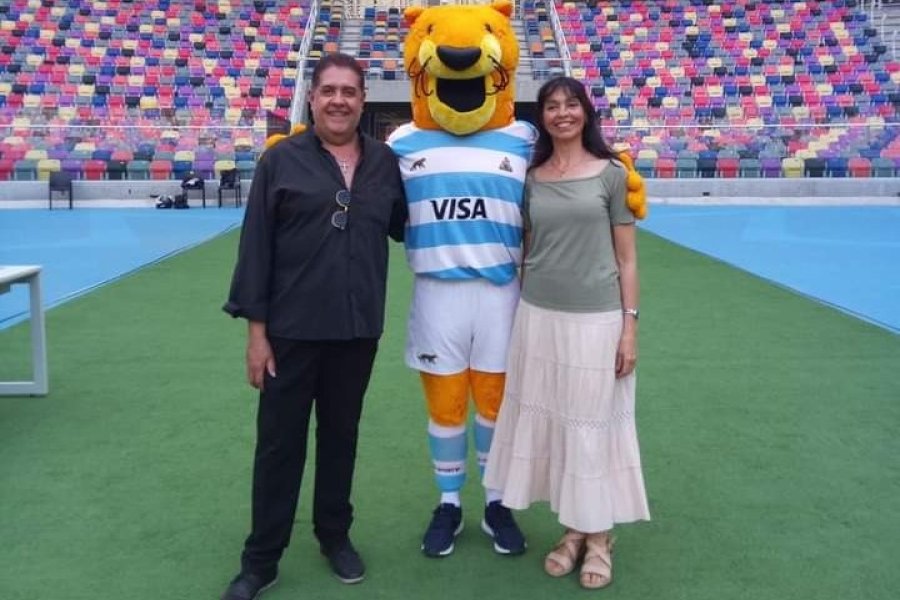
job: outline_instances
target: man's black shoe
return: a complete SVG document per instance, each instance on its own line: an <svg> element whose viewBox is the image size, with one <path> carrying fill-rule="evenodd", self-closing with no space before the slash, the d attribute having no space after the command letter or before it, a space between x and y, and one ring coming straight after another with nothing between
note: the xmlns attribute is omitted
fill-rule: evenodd
<svg viewBox="0 0 900 600"><path fill-rule="evenodd" d="M333 573L342 582L348 584L353 584L361 582L364 578L365 574L365 567L361 558L349 540L342 544L338 545L332 549L321 548L321 552L328 560Z"/></svg>
<svg viewBox="0 0 900 600"><path fill-rule="evenodd" d="M494 542L494 549L497 553L511 555L523 554L527 546L524 536L513 518L511 511L498 500L490 503L486 506L481 528L487 535L491 536Z"/></svg>
<svg viewBox="0 0 900 600"><path fill-rule="evenodd" d="M268 577L263 576L255 573L241 572L233 579L222 596L220 600L255 600L261 596L263 592L270 588L277 582L277 571Z"/></svg>
<svg viewBox="0 0 900 600"><path fill-rule="evenodd" d="M456 537L463 529L462 513L461 508L449 503L442 503L434 510L432 519L424 536L421 548L425 555L431 557L443 557L452 553L454 549L454 541Z"/></svg>

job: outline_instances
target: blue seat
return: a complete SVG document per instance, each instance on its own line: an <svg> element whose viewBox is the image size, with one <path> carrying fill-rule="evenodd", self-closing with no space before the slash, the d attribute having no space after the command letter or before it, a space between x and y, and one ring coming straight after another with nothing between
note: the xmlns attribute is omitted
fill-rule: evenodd
<svg viewBox="0 0 900 600"><path fill-rule="evenodd" d="M826 171L828 176L833 177L848 177L848 159L844 157L833 157L826 160Z"/></svg>

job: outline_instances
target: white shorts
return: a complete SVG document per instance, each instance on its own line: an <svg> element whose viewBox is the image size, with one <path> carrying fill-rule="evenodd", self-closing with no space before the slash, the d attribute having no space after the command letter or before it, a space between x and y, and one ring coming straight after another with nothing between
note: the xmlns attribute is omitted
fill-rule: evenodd
<svg viewBox="0 0 900 600"><path fill-rule="evenodd" d="M418 275L415 279L409 318L406 352L406 364L413 369L439 375L458 373L469 369L497 373L505 372L509 339L520 290L518 279L500 287L483 278L468 280L444 280Z"/></svg>

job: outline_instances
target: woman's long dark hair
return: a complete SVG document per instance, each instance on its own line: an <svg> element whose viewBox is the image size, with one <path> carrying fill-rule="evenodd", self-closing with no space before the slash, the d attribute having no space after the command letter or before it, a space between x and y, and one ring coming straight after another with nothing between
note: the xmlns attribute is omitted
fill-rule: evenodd
<svg viewBox="0 0 900 600"><path fill-rule="evenodd" d="M588 96L583 84L574 78L564 76L560 76L549 80L542 85L538 92L536 125L539 133L535 146L530 168L536 168L548 160L553 153L553 142L543 122L543 115L545 106L550 96L559 90L563 90L567 97L573 97L578 100L585 114L585 126L582 132L582 145L589 152L599 158L617 160L617 156L607 144L603 138L600 128L600 120Z"/></svg>

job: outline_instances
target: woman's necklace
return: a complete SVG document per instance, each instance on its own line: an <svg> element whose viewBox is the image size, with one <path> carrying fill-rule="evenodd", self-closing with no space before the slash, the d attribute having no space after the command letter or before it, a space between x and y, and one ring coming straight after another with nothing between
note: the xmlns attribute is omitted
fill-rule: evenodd
<svg viewBox="0 0 900 600"><path fill-rule="evenodd" d="M573 159L564 165L558 160L553 160L547 161L552 171L555 173L557 178L561 178L568 174L569 172L580 164L581 160L577 159Z"/></svg>
<svg viewBox="0 0 900 600"><path fill-rule="evenodd" d="M551 161L550 164L552 170L556 173L557 177L562 177L571 169L572 165L568 164L564 166L557 162Z"/></svg>

